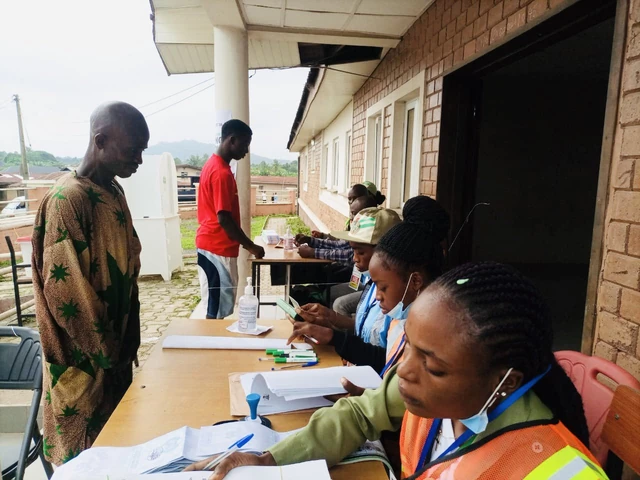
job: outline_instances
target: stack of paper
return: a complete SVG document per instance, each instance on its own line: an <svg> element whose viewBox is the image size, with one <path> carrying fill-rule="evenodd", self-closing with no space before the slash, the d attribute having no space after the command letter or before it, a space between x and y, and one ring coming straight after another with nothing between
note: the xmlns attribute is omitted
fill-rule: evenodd
<svg viewBox="0 0 640 480"><path fill-rule="evenodd" d="M262 480L298 480L302 478L306 480L331 480L325 460L318 460L285 466L259 467L253 466L236 468L226 476L224 480L254 480L258 478ZM74 477L68 476L63 478L76 480L80 479L85 480L208 480L213 472L185 472L181 473L141 475L135 474L84 474ZM59 468L55 473L53 478L57 480L64 477L58 476Z"/></svg>
<svg viewBox="0 0 640 480"><path fill-rule="evenodd" d="M309 350L313 348L305 343L295 343L291 345L286 345L287 339L255 338L221 337L212 336L169 335L163 340L162 348L167 349L219 349L252 350L280 349L293 348L304 350Z"/></svg>
<svg viewBox="0 0 640 480"><path fill-rule="evenodd" d="M143 444L131 447L96 447L82 452L79 456L55 470L54 480L85 478L107 474L118 475L162 473L180 472L188 465L205 457L197 455L200 431L185 426L179 429L156 438Z"/></svg>
<svg viewBox="0 0 640 480"><path fill-rule="evenodd" d="M251 452L261 454L283 439L297 432L298 430L286 432L277 432L257 422L237 421L213 426L201 427L199 441L196 453L199 456L208 456L226 451L230 445L249 434L253 434L253 437L240 451Z"/></svg>
<svg viewBox="0 0 640 480"><path fill-rule="evenodd" d="M381 382L379 375L370 366L358 366L354 367L337 367L308 370L279 371L258 373L249 373L241 376L241 383L245 394L254 393L260 394L261 398L258 408L258 414L266 415L327 406L333 404L323 397L327 395L342 394L346 393L341 384L341 378L345 377L357 386L373 389L378 387Z"/></svg>

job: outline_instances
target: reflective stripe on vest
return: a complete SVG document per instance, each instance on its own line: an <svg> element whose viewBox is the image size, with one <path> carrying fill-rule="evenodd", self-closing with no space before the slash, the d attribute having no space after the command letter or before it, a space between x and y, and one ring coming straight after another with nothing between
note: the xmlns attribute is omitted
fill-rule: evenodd
<svg viewBox="0 0 640 480"><path fill-rule="evenodd" d="M386 360L386 364L381 374L383 378L389 370L402 359L404 351L404 325L407 320L399 320L395 319L391 321L387 337Z"/></svg>
<svg viewBox="0 0 640 480"><path fill-rule="evenodd" d="M580 452L570 446L567 446L550 457L541 464L522 480L597 480L607 477L603 470Z"/></svg>

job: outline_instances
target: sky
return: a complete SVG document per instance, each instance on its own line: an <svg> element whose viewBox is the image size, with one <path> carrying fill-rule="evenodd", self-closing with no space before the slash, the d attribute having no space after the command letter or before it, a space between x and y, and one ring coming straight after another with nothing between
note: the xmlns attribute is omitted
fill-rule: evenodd
<svg viewBox="0 0 640 480"><path fill-rule="evenodd" d="M214 144L215 98L213 87L161 112L155 112L212 84L210 81L166 100L142 107L213 77L213 73L168 76L153 42L149 0L20 0L16 1L0 0L0 151L20 151L15 104L8 101L13 94L19 94L27 136L26 144L35 150L46 150L57 156L83 157L88 141L88 119L93 109L102 102L110 100L126 101L141 109L147 118L151 134L150 145L165 141L189 139ZM270 158L295 159L298 155L287 152L286 145L307 75L307 69L259 70L250 80L250 121L254 134L251 151Z"/></svg>

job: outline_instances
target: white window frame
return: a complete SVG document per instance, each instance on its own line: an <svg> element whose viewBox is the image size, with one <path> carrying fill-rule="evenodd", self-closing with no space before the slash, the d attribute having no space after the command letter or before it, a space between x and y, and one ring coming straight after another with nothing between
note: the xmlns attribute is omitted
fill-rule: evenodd
<svg viewBox="0 0 640 480"><path fill-rule="evenodd" d="M407 102L417 99L417 105L414 118L414 144L410 191L411 196L418 195L421 178L421 167L422 132L424 112L425 78L425 71L423 70L385 97L367 109L366 116L368 121L367 128L367 140L365 144L365 180L371 180L370 176L372 168L371 161L371 152L375 146L372 138L375 132L373 120L377 115L382 115L386 108L390 107L391 113L391 133L389 142L390 154L388 169L387 185L376 184L381 191L386 187L386 207L400 210L402 206L402 192L401 183L402 175L394 175L390 172L399 172L402 165L404 137L404 126L405 106Z"/></svg>
<svg viewBox="0 0 640 480"><path fill-rule="evenodd" d="M363 181L373 181L380 190L381 188L382 160L384 125L384 110L380 109L371 115L368 115L367 130L367 146L365 154L366 158Z"/></svg>
<svg viewBox="0 0 640 480"><path fill-rule="evenodd" d="M345 144L344 167L344 178L342 184L342 193L347 194L351 186L350 183L351 175L352 135L351 129L345 135Z"/></svg>
<svg viewBox="0 0 640 480"><path fill-rule="evenodd" d="M329 156L329 144L323 142L321 148L321 154L320 177L320 185L322 189L329 189L329 174L328 170Z"/></svg>
<svg viewBox="0 0 640 480"><path fill-rule="evenodd" d="M309 148L307 148L304 154L305 158L304 176L303 187L304 191L308 191L309 169L310 171L309 159L310 153Z"/></svg>
<svg viewBox="0 0 640 480"><path fill-rule="evenodd" d="M416 142L416 135L420 135L421 131L420 126L416 124L418 104L418 98L404 102L404 109L402 121L402 130L403 134L401 167L402 177L400 185L400 207L404 206L406 190L405 192L407 168L406 170L407 152L411 151L411 163L409 171L409 176L411 180L415 162L419 162L418 158L420 154L419 149L419 143ZM408 138L408 131L407 127L408 115L410 110L414 110L412 143L407 146ZM418 194L412 190L411 184L409 186L409 198Z"/></svg>
<svg viewBox="0 0 640 480"><path fill-rule="evenodd" d="M339 173L340 171L339 167L340 159L340 141L339 137L333 138L332 147L332 173L331 190L337 192L340 188L339 182L340 183Z"/></svg>

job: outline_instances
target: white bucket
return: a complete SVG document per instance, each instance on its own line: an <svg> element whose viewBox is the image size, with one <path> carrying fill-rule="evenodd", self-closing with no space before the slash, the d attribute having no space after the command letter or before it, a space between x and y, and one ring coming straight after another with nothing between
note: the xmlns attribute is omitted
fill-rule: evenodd
<svg viewBox="0 0 640 480"><path fill-rule="evenodd" d="M31 263L32 255L32 240L31 236L24 236L16 238L16 242L19 246L22 253L22 262L19 263L29 264ZM24 268L25 276L32 279L32 268Z"/></svg>

